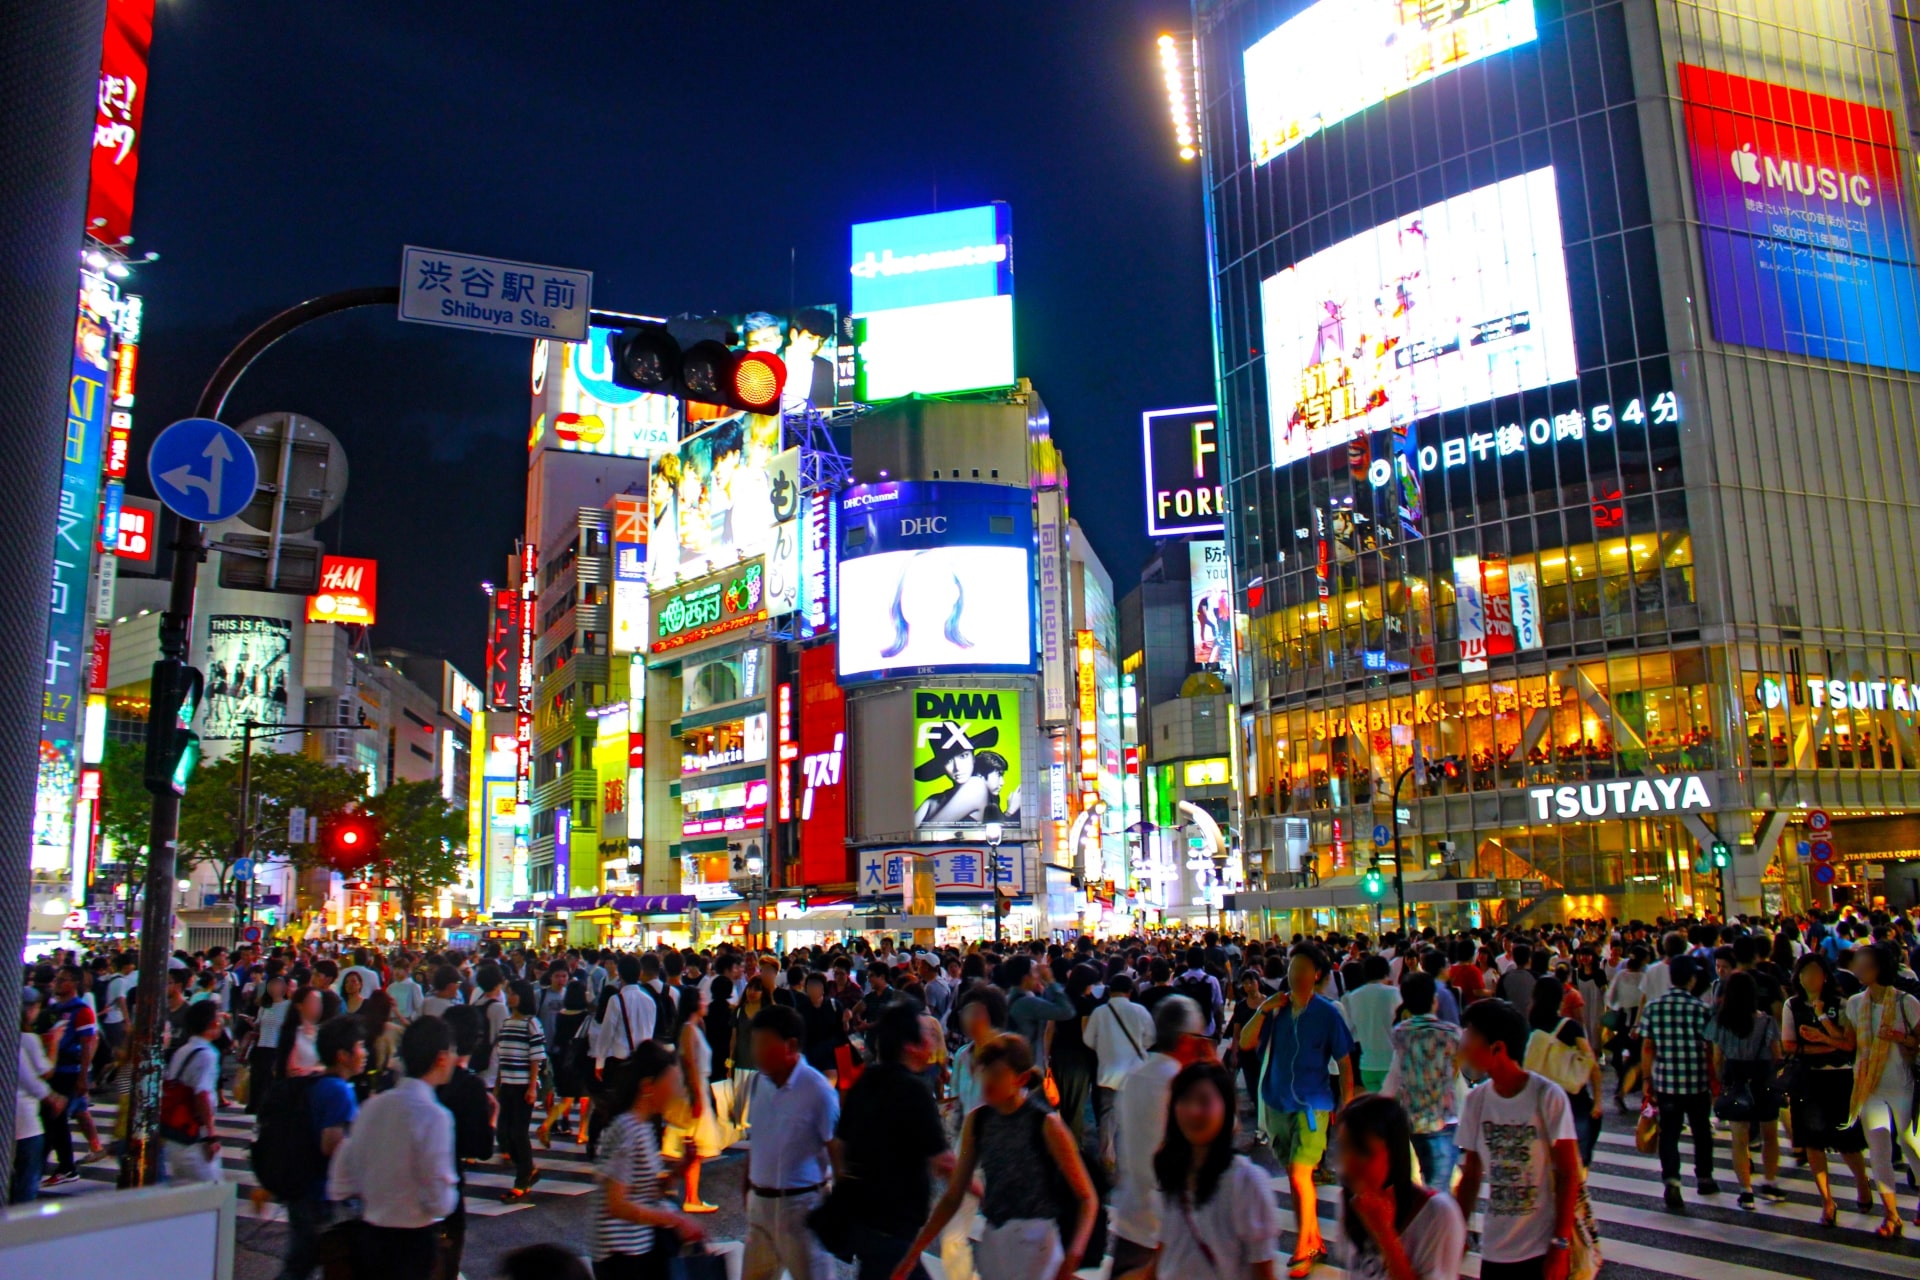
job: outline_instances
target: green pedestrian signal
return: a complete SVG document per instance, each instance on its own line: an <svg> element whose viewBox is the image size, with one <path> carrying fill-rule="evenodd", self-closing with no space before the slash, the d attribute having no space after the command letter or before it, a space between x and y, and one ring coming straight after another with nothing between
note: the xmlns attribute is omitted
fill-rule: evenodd
<svg viewBox="0 0 1920 1280"><path fill-rule="evenodd" d="M1727 869L1730 865L1730 848L1724 841L1713 841L1711 848L1711 860L1713 868L1721 870Z"/></svg>
<svg viewBox="0 0 1920 1280"><path fill-rule="evenodd" d="M143 782L153 794L183 795L201 759L201 743L191 726L204 694L204 675L198 670L176 659L161 659L153 665Z"/></svg>
<svg viewBox="0 0 1920 1280"><path fill-rule="evenodd" d="M1371 899L1378 900L1383 896L1386 888L1385 881L1381 871L1378 866L1372 866L1363 874L1361 881L1361 888L1364 895Z"/></svg>

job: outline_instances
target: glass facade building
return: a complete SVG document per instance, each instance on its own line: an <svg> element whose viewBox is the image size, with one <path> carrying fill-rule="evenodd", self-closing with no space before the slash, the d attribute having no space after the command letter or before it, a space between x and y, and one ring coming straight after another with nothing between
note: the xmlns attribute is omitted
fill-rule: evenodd
<svg viewBox="0 0 1920 1280"><path fill-rule="evenodd" d="M1920 281L1912 227L1914 46L1903 0L1585 3L1580 0L1197 0L1195 20L1233 570L1242 659L1237 671L1242 842L1275 889L1301 874L1300 818L1320 883L1364 869L1398 782L1414 875L1452 861L1461 875L1522 882L1518 907L1551 917L1760 911L1847 898L1914 901L1901 858L1920 854L1920 701L1915 370L1920 370ZM1824 856L1815 810L1833 818Z"/></svg>

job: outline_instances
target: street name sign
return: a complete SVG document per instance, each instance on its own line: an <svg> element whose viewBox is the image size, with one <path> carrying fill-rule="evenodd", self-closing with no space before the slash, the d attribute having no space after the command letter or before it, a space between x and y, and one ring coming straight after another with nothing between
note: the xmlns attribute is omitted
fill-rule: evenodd
<svg viewBox="0 0 1920 1280"><path fill-rule="evenodd" d="M406 246L404 250L398 315L401 320L526 338L584 342L588 336L592 278L591 272Z"/></svg>

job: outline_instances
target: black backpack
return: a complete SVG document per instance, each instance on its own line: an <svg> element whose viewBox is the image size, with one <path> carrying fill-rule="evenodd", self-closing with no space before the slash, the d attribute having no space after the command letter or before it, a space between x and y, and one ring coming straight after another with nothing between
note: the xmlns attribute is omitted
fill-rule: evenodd
<svg viewBox="0 0 1920 1280"><path fill-rule="evenodd" d="M473 1006L480 1014L480 1038L469 1060L469 1068L477 1074L484 1073L491 1064L495 1046L493 1025L490 1018L489 1004L500 1002L496 998L478 1000Z"/></svg>
<svg viewBox="0 0 1920 1280"><path fill-rule="evenodd" d="M292 1077L275 1082L259 1109L257 1132L250 1153L253 1172L259 1184L274 1196L284 1201L310 1196L314 1185L326 1177L328 1161L315 1132L310 1094L319 1077Z"/></svg>
<svg viewBox="0 0 1920 1280"><path fill-rule="evenodd" d="M1184 996L1193 1001L1199 1009L1205 1022L1211 1024L1214 1020L1216 1011L1214 1007L1215 995L1214 987L1202 977L1185 977L1176 980L1173 988L1174 994Z"/></svg>
<svg viewBox="0 0 1920 1280"><path fill-rule="evenodd" d="M1084 1265L1094 1265L1107 1254L1109 1242L1107 1207L1112 1189L1097 1141L1090 1137L1078 1143L1081 1159L1092 1183L1096 1204L1095 1218L1082 1259ZM1045 1120L1048 1115L1058 1114L1044 1104L1031 1109L1036 1117L1033 1127L1032 1140L1038 1160L1043 1161L1048 1169L1056 1200L1062 1207L1057 1227L1063 1247L1072 1240L1078 1213L1077 1202L1069 1182L1052 1159L1045 1137Z"/></svg>
<svg viewBox="0 0 1920 1280"><path fill-rule="evenodd" d="M642 984L642 988L654 1001L656 1008L656 1021L652 1040L670 1046L676 1045L679 1022L678 1014L677 988L668 986L657 992L652 987Z"/></svg>

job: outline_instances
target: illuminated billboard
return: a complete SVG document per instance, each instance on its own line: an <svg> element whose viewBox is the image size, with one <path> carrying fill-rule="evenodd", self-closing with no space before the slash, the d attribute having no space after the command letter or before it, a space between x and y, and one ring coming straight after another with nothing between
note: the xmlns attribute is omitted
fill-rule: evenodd
<svg viewBox="0 0 1920 1280"><path fill-rule="evenodd" d="M1533 41L1537 37L1533 0L1447 0L1443 3L1408 3L1404 0L1319 0L1245 50L1244 60L1250 147L1256 165L1265 164L1318 132L1391 97L1465 65Z"/></svg>
<svg viewBox="0 0 1920 1280"><path fill-rule="evenodd" d="M851 487L840 498L839 669L843 682L942 671L1029 672L1034 662L1032 611L1033 502L1025 488L958 482L898 482Z"/></svg>
<svg viewBox="0 0 1920 1280"><path fill-rule="evenodd" d="M913 830L937 837L944 832L979 829L997 822L1017 833L1020 824L1021 744L1022 721L1020 692L1009 689L916 689L913 694Z"/></svg>
<svg viewBox="0 0 1920 1280"><path fill-rule="evenodd" d="M534 343L532 374L532 419L528 441L530 456L543 448L627 458L647 458L672 448L680 435L680 403L675 397L631 390L614 384L608 340L618 330L595 325L584 343L541 340Z"/></svg>
<svg viewBox="0 0 1920 1280"><path fill-rule="evenodd" d="M209 622L202 737L210 741L241 739L246 721L264 728L278 727L286 721L291 670L292 624L290 619L264 616L212 615Z"/></svg>
<svg viewBox="0 0 1920 1280"><path fill-rule="evenodd" d="M874 402L915 393L936 394L1010 385L1015 381L1013 292L1009 206L999 204L853 225L851 239L852 312L860 334L858 399Z"/></svg>
<svg viewBox="0 0 1920 1280"><path fill-rule="evenodd" d="M1224 489L1220 470L1218 414L1214 405L1146 412L1143 416L1148 535L1155 538L1223 532Z"/></svg>
<svg viewBox="0 0 1920 1280"><path fill-rule="evenodd" d="M372 625L376 619L377 597L377 561L329 555L322 556L319 593L307 599L306 621Z"/></svg>
<svg viewBox="0 0 1920 1280"><path fill-rule="evenodd" d="M851 874L846 846L847 800L844 784L846 753L846 701L836 679L836 647L830 642L803 650L799 656L799 849L802 882L810 885L842 882Z"/></svg>
<svg viewBox="0 0 1920 1280"><path fill-rule="evenodd" d="M1554 170L1545 167L1426 207L1327 248L1264 280L1261 289L1273 464L1279 467L1372 431L1404 426L1428 415L1575 378L1577 370Z"/></svg>
<svg viewBox="0 0 1920 1280"><path fill-rule="evenodd" d="M108 384L113 339L110 295L83 287L74 336L58 506L52 537L53 551L49 601L49 625L45 652L42 739L48 742L78 742L83 703L89 590L101 490L101 473L109 406Z"/></svg>
<svg viewBox="0 0 1920 1280"><path fill-rule="evenodd" d="M1678 69L1714 333L1723 343L1920 371L1920 285L1899 158L1900 126L1887 110L1681 63Z"/></svg>
<svg viewBox="0 0 1920 1280"><path fill-rule="evenodd" d="M655 591L772 550L775 526L797 520L800 513L799 449L782 450L782 419L772 415L738 415L721 421L654 458L649 482L647 551L648 579ZM798 604L797 559L794 566L793 606Z"/></svg>
<svg viewBox="0 0 1920 1280"><path fill-rule="evenodd" d="M657 654L768 620L764 566L758 558L704 579L658 594L653 600L651 653Z"/></svg>
<svg viewBox="0 0 1920 1280"><path fill-rule="evenodd" d="M153 31L154 0L108 0L97 95L86 217L86 233L105 244L117 247L129 239L148 81L148 61Z"/></svg>
<svg viewBox="0 0 1920 1280"><path fill-rule="evenodd" d="M1190 598L1193 660L1198 666L1224 668L1230 665L1233 636L1230 576L1226 544L1218 540L1189 542Z"/></svg>

